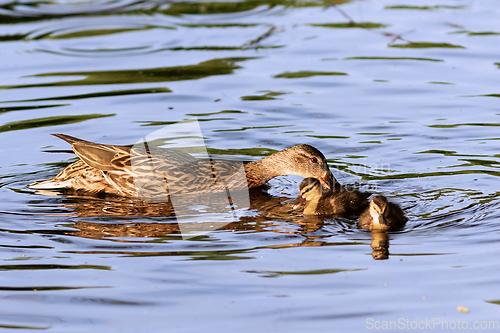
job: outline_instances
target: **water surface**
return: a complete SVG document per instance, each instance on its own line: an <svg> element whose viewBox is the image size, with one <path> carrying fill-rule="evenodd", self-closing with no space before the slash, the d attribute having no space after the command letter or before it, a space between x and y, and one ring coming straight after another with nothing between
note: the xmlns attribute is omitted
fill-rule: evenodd
<svg viewBox="0 0 500 333"><path fill-rule="evenodd" d="M500 194L497 184L500 176L498 82L499 10L496 1L445 1L424 3L398 1L337 1L335 6L319 1L226 1L222 2L142 1L0 1L0 143L0 232L1 240L0 328L60 332L159 331L194 332L239 331L243 332L318 331L365 331L377 322L402 320L405 325L436 320L435 330L449 331L442 321L468 323L498 321L500 299L497 260L500 250ZM297 195L300 177L278 177L256 201L248 216L204 236L183 240L176 222L157 207L142 207L126 199L39 195L26 187L30 182L54 176L64 165L76 160L74 155L43 152L70 148L49 133L64 133L95 142L128 145L163 126L197 116L210 150L250 161L301 142L321 149L339 182L360 183L402 205L410 219L404 230L381 236L357 229L355 220L306 218L298 214L277 214L272 208ZM386 244L382 253L376 244Z"/></svg>

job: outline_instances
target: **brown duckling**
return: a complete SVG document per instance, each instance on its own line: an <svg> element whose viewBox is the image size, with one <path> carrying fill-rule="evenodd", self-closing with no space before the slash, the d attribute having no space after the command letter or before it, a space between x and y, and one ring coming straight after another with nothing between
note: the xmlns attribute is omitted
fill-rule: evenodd
<svg viewBox="0 0 500 333"><path fill-rule="evenodd" d="M226 192L228 187L232 190L242 190L260 186L269 180L280 175L297 175L305 177L317 177L326 188L336 183L324 156L318 149L306 144L300 144L270 155L258 161L248 163L244 165L244 171L239 162L218 159L212 160L198 159L183 151L171 149L155 148L155 155L151 155L151 150L142 150L123 146L107 145L90 142L62 134L52 134L72 144L73 152L81 159L64 168L55 177L30 184L30 188L41 190L68 190L99 194L110 194L129 197L144 197L141 191L147 191L150 196L169 194L190 194L199 195L212 192ZM138 181L148 185L144 187L137 187ZM240 177L242 170L247 177Z"/></svg>
<svg viewBox="0 0 500 333"><path fill-rule="evenodd" d="M341 216L358 214L364 210L368 205L367 197L372 194L362 192L355 190L343 188L339 183L335 183L334 190L324 190L318 180L313 178L306 178L301 183L299 187L299 196L295 202L294 208L298 208L300 205L305 203L305 207L303 213L305 215L332 215Z"/></svg>
<svg viewBox="0 0 500 333"><path fill-rule="evenodd" d="M371 199L369 207L361 214L358 224L358 227L369 230L379 230L388 231L397 230L403 228L408 220L405 216L403 211L399 205L388 201L386 197L382 196L375 196Z"/></svg>

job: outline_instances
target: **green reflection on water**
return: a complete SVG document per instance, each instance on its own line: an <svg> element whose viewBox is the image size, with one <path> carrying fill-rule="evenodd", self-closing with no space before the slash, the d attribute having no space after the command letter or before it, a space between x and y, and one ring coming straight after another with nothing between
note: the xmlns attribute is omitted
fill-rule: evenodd
<svg viewBox="0 0 500 333"><path fill-rule="evenodd" d="M279 99L274 96L278 96L283 95L288 93L284 92L278 92L270 91L263 95L254 95L242 96L241 99L243 101L247 101L266 100L272 100Z"/></svg>
<svg viewBox="0 0 500 333"><path fill-rule="evenodd" d="M454 128L462 126L481 126L492 127L496 127L500 126L500 123L464 123L462 124L456 124L436 125L427 125L427 127L436 128Z"/></svg>
<svg viewBox="0 0 500 333"><path fill-rule="evenodd" d="M316 27L335 28L357 28L370 29L383 28L387 27L387 25L379 23L365 22L345 22L341 23L335 23L313 24L308 24L308 25Z"/></svg>
<svg viewBox="0 0 500 333"><path fill-rule="evenodd" d="M199 24L178 24L176 25L185 27L194 28L217 28L238 27L252 27L260 25L258 24L253 24L233 23L227 23L223 24L223 23L218 24L214 23L215 24L209 24L201 23Z"/></svg>
<svg viewBox="0 0 500 333"><path fill-rule="evenodd" d="M0 291L48 291L69 290L85 289L104 288L108 288L110 287L100 286L81 286L77 287L65 286L38 286L14 287L0 286Z"/></svg>
<svg viewBox="0 0 500 333"><path fill-rule="evenodd" d="M435 84L450 85L454 85L454 83L444 82L434 81L428 82L430 84Z"/></svg>
<svg viewBox="0 0 500 333"><path fill-rule="evenodd" d="M188 116L201 117L214 115L219 114L244 114L249 112L246 112L238 110L223 110L221 111L209 113L197 113L185 114Z"/></svg>
<svg viewBox="0 0 500 333"><path fill-rule="evenodd" d="M11 35L0 35L0 41L11 41L26 40L27 36L27 34L13 34Z"/></svg>
<svg viewBox="0 0 500 333"><path fill-rule="evenodd" d="M43 327L35 326L30 326L12 325L0 324L0 328L13 329L22 329L41 330L45 330L51 328L50 326Z"/></svg>
<svg viewBox="0 0 500 333"><path fill-rule="evenodd" d="M339 76L348 75L347 73L339 72L333 72L311 71L300 71L298 72L287 72L280 74L274 76L274 78L302 78L316 76Z"/></svg>
<svg viewBox="0 0 500 333"><path fill-rule="evenodd" d="M264 129L275 128L290 127L295 125L277 125L275 126L259 126L243 127L239 129L231 129L215 130L211 131L214 132L227 132L240 131L244 131L250 129Z"/></svg>
<svg viewBox="0 0 500 333"><path fill-rule="evenodd" d="M281 46L277 45L279 46L251 46L253 47L245 46L241 47L241 46L212 46L190 47L177 47L162 49L160 50L179 51L194 51L192 50L199 51L230 51L250 49L272 49L281 48L285 46Z"/></svg>
<svg viewBox="0 0 500 333"><path fill-rule="evenodd" d="M163 126L170 125L178 123L179 122L165 121L133 121L136 123L142 123L141 127L142 126ZM210 119L198 119L198 122L215 121L226 121L235 120L235 118L212 118Z"/></svg>
<svg viewBox="0 0 500 333"><path fill-rule="evenodd" d="M56 104L52 105L42 105L24 106L8 107L4 107L0 108L0 114L9 112L14 111L18 111L29 110L38 109L55 107L66 106L71 105L69 104Z"/></svg>
<svg viewBox="0 0 500 333"><path fill-rule="evenodd" d="M160 12L167 15L177 16L181 16L185 14L199 15L204 14L211 14L230 13L248 11L252 10L260 6L266 5L270 8L280 5L288 7L313 7L324 6L330 3L329 1L301 1L273 0L269 1L247 0L249 1L235 2L184 2L170 3L168 9L161 11L155 10L156 13Z"/></svg>
<svg viewBox="0 0 500 333"><path fill-rule="evenodd" d="M146 89L140 89L122 90L103 92L84 94L76 95L72 95L57 97L50 97L46 98L32 99L20 101L12 101L0 102L0 103L21 102L33 102L37 101L60 100L71 100L92 98L105 97L119 96L134 95L143 94L164 93L168 93L173 92L167 88L148 88Z"/></svg>
<svg viewBox="0 0 500 333"><path fill-rule="evenodd" d="M467 95L462 97L495 97L499 98L500 96L500 94L486 94L482 95ZM496 63L495 65L498 65L500 68L500 63Z"/></svg>
<svg viewBox="0 0 500 333"><path fill-rule="evenodd" d="M36 8L42 5L51 6L55 3L40 1L32 1L20 3L14 2L0 5L0 21L5 24L12 23L28 22L46 19L66 17L91 15L98 16L116 15L117 12L121 14L181 16L188 14L195 15L233 13L250 11L262 6L266 6L271 9L276 6L293 7L323 7L332 3L327 0L315 1L303 0L305 1L287 0L269 0L265 1L255 0L246 0L248 1L230 2L169 2L167 7L162 3L156 3L152 2L147 5L137 6L130 6L126 3L122 8L114 8L111 10L104 5L101 10L94 8L90 12L87 6L83 7L84 12L75 12L74 9L70 9L66 12L59 10L53 13L47 13L41 12ZM350 2L350 0L336 0L334 3L339 4ZM22 15L21 13L25 12L28 7L29 14ZM10 13L18 13L14 16ZM77 6L78 3L71 3ZM22 5L22 9L17 7Z"/></svg>
<svg viewBox="0 0 500 333"><path fill-rule="evenodd" d="M463 9L467 7L465 6L453 6L445 5L425 6L417 6L399 5L395 5L393 6L385 6L384 9L400 9L421 10L427 10L442 9L440 8L447 9Z"/></svg>
<svg viewBox="0 0 500 333"><path fill-rule="evenodd" d="M299 131L287 131L281 132L286 134L290 133L292 134L295 133L311 133L314 131L303 131L297 130Z"/></svg>
<svg viewBox="0 0 500 333"><path fill-rule="evenodd" d="M0 271L5 270L36 270L59 269L86 269L107 270L111 270L111 266L93 265L71 265L49 264L40 264L36 265L30 264L24 265L0 265Z"/></svg>
<svg viewBox="0 0 500 333"><path fill-rule="evenodd" d="M471 36L477 36L494 35L500 35L500 32L492 32L488 31L486 32L468 32L468 35Z"/></svg>
<svg viewBox="0 0 500 333"><path fill-rule="evenodd" d="M25 120L12 122L0 126L0 132L5 132L17 130L22 130L32 128L51 126L70 124L81 122L86 120L93 119L115 116L117 114L88 114L86 115L74 115L58 116L39 118Z"/></svg>
<svg viewBox="0 0 500 333"><path fill-rule="evenodd" d="M472 174L487 174L487 175L500 177L500 172L488 170L462 170L458 171L447 171L439 172L417 173L391 174L391 175L384 176L370 175L366 174L356 173L349 171L347 172L361 176L365 180L379 180L402 179L408 179L426 177L436 177L457 175Z"/></svg>
<svg viewBox="0 0 500 333"><path fill-rule="evenodd" d="M315 135L303 135L307 137L312 137L322 139L348 139L351 137L343 136L333 136Z"/></svg>
<svg viewBox="0 0 500 333"><path fill-rule="evenodd" d="M465 47L448 43L443 43L423 42L409 42L406 44L394 44L390 45L390 47L401 48L461 48L465 49Z"/></svg>
<svg viewBox="0 0 500 333"><path fill-rule="evenodd" d="M347 58L343 58L343 60L412 60L423 61L440 62L444 62L444 60L440 59L429 58L409 57L345 57Z"/></svg>
<svg viewBox="0 0 500 333"><path fill-rule="evenodd" d="M61 72L38 74L30 77L74 76L85 76L85 78L77 80L48 83L26 85L10 86L1 86L0 89L24 88L29 87L64 86L92 85L107 84L120 84L145 83L190 80L199 79L215 75L223 75L232 74L235 69L242 68L235 63L252 59L256 59L259 57L242 57L240 58L229 58L208 60L195 65L169 67L145 69L123 70L84 72Z"/></svg>
<svg viewBox="0 0 500 333"><path fill-rule="evenodd" d="M262 277L276 277L284 275L314 275L333 274L343 272L363 271L367 269L321 269L319 270L297 271L257 271L259 270L253 271L244 271L250 273L254 273L261 274Z"/></svg>
<svg viewBox="0 0 500 333"><path fill-rule="evenodd" d="M355 133L358 135L388 135L393 133L380 133L364 132L362 133Z"/></svg>
<svg viewBox="0 0 500 333"><path fill-rule="evenodd" d="M155 27L151 26L146 27L127 28L115 29L100 29L90 30L71 32L70 33L53 35L47 34L41 36L37 36L37 37L33 39L41 39L45 38L54 39L65 39L76 38L97 36L108 35L126 32L135 31L141 31L153 29L158 28L165 29L169 29L176 30L172 27L158 26Z"/></svg>
<svg viewBox="0 0 500 333"><path fill-rule="evenodd" d="M461 167L474 165L475 166L482 166L496 168L500 168L500 163L499 161L491 160L471 159L458 159L458 161L464 161L469 163L467 164L463 164L451 166L449 167Z"/></svg>

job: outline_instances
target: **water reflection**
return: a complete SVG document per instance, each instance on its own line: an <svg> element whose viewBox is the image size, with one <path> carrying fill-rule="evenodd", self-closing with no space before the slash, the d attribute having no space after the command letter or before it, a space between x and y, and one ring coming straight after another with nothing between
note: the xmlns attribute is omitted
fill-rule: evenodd
<svg viewBox="0 0 500 333"><path fill-rule="evenodd" d="M389 237L386 231L373 230L371 233L372 236L371 247L373 249L372 256L375 260L385 260L389 258Z"/></svg>

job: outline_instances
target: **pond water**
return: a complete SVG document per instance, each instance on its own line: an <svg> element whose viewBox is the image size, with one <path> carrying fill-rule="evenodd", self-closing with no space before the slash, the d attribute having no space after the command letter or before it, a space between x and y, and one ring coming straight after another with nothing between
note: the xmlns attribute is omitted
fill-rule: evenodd
<svg viewBox="0 0 500 333"><path fill-rule="evenodd" d="M365 331L385 328L448 331L456 329L498 330L500 311L498 260L500 253L500 152L499 66L500 12L497 1L451 0L417 2L404 0L320 2L279 0L215 1L74 1L0 0L0 229L0 328L23 330L41 329L52 332L164 332L227 332ZM250 161L301 142L310 144L323 151L336 178L343 183L360 183L400 204L410 219L403 231L373 235L356 227L356 220L305 218L299 214L275 215L266 209L298 194L299 177L277 177L246 217L204 236L182 239L175 220L154 209L139 209L124 199L38 195L26 185L55 175L62 167L76 160L75 155L48 153L43 150L68 150L69 146L49 133L64 133L95 142L129 145L163 126L198 116L209 149ZM377 244L385 244L381 255Z"/></svg>

